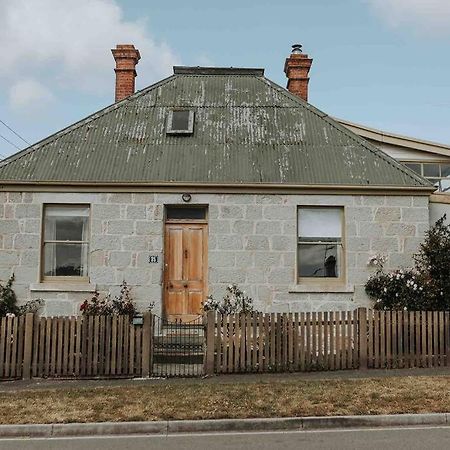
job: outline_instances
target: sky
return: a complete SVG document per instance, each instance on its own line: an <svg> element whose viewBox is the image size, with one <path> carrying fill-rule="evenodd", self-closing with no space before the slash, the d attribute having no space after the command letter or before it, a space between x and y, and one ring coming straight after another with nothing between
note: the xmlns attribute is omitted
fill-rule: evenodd
<svg viewBox="0 0 450 450"><path fill-rule="evenodd" d="M0 0L0 159L28 146L25 142L34 143L114 102L114 62L110 50L118 43L133 43L140 50L141 60L138 65L137 90L172 74L172 65L255 67L265 67L267 77L285 87L284 63L293 43L301 43L305 52L314 60L310 75L309 102L329 115L383 130L438 142L450 144L450 0L192 0L188 2L179 0ZM21 136L24 142L4 124Z"/></svg>

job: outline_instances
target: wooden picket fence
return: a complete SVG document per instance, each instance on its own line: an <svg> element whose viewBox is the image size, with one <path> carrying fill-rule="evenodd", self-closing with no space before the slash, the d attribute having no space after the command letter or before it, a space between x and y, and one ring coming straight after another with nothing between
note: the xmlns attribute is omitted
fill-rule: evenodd
<svg viewBox="0 0 450 450"><path fill-rule="evenodd" d="M218 315L213 312L208 313L206 334L207 338L205 368L205 373L276 372L326 370L417 367L433 367L450 365L450 331L449 312L440 312L376 311L360 308L354 311L275 314L252 313L246 314Z"/></svg>
<svg viewBox="0 0 450 450"><path fill-rule="evenodd" d="M128 316L37 317L31 314L25 316L0 318L0 379L11 379L37 377L139 377L150 376L152 364L152 345L154 316L144 313L143 326L133 326Z"/></svg>

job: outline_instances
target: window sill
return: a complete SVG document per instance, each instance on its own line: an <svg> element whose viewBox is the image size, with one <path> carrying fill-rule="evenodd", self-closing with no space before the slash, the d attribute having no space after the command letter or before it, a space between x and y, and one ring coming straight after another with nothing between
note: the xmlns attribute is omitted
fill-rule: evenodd
<svg viewBox="0 0 450 450"><path fill-rule="evenodd" d="M298 285L290 286L289 293L354 293L354 286L350 285L332 285L310 284L302 284Z"/></svg>
<svg viewBox="0 0 450 450"><path fill-rule="evenodd" d="M30 291L35 292L94 292L96 288L95 284L83 282L79 283L70 282L72 283L64 282L46 282L42 283L35 283L30 286Z"/></svg>

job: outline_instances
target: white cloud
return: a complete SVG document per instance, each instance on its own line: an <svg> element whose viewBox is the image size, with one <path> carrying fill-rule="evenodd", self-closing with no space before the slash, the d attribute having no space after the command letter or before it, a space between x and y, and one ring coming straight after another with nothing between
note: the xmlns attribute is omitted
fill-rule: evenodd
<svg viewBox="0 0 450 450"><path fill-rule="evenodd" d="M149 35L144 21L128 21L124 19L121 8L114 0L0 0L0 48L9 50L2 52L2 63L0 67L0 77L11 90L10 99L18 105L26 106L26 98L34 101L32 93L33 82L25 85L29 94L17 95L17 78L32 76L35 80L36 96L43 96L45 91L54 93L58 89L97 94L113 93L114 63L110 50L118 43L133 43L140 51L142 58L138 66L138 82L141 87L147 85L171 73L171 66L178 62L172 50L164 43L159 43Z"/></svg>
<svg viewBox="0 0 450 450"><path fill-rule="evenodd" d="M414 29L434 35L450 34L450 0L366 0L378 14L381 17L390 25L394 27L410 26Z"/></svg>
<svg viewBox="0 0 450 450"><path fill-rule="evenodd" d="M9 101L13 109L20 110L30 109L33 111L39 111L44 106L52 102L54 97L48 88L38 81L31 78L20 80L12 84L9 91Z"/></svg>

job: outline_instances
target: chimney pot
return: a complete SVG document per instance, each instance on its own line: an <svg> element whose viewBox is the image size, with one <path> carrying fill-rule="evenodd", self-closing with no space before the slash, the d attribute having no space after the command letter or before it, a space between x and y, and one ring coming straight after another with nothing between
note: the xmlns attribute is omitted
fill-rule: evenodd
<svg viewBox="0 0 450 450"><path fill-rule="evenodd" d="M308 93L309 73L313 60L306 54L302 54L302 45L298 44L293 44L291 55L286 59L284 69L286 75L288 79L287 88L291 93L298 96L308 102Z"/></svg>
<svg viewBox="0 0 450 450"><path fill-rule="evenodd" d="M132 44L118 44L115 49L111 50L116 63L115 71L116 75L115 92L115 102L119 101L131 95L135 92L135 79L137 75L135 68L140 59L140 53Z"/></svg>

